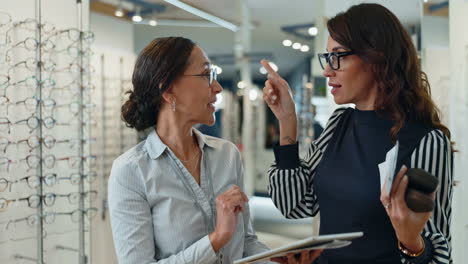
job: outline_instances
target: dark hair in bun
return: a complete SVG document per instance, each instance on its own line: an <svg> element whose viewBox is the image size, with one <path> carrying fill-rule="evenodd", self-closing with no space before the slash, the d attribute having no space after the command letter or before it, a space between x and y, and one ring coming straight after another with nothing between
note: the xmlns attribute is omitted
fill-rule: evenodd
<svg viewBox="0 0 468 264"><path fill-rule="evenodd" d="M161 105L162 95L170 86L172 82L184 72L189 63L189 58L193 49L196 44L191 40L181 37L166 37L162 38L157 38L150 42L140 53L136 61L132 77L133 91L127 91L126 93L130 94L129 99L122 105L121 110L122 118L128 127L134 128L139 131L157 125L157 120Z"/></svg>

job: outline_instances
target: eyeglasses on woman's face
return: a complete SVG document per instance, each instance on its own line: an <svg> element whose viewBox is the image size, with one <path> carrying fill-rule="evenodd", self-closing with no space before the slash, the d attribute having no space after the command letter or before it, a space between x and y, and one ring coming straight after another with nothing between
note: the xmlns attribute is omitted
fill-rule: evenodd
<svg viewBox="0 0 468 264"><path fill-rule="evenodd" d="M195 76L204 77L208 78L209 82L209 86L210 88L214 80L217 80L217 70L212 66L211 65L209 69L206 70L208 71L201 74L185 75L185 74L182 76Z"/></svg>
<svg viewBox="0 0 468 264"><path fill-rule="evenodd" d="M353 55L356 53L352 51L346 51L344 52L339 52L323 53L319 53L318 56L320 64L323 70L325 69L327 63L329 64L332 70L336 70L340 69L340 62L341 58L346 56Z"/></svg>

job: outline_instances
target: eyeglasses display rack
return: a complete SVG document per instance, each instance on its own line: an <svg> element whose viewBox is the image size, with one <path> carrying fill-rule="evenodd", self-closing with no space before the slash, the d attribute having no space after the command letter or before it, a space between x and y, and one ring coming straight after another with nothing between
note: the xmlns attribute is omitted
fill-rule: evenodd
<svg viewBox="0 0 468 264"><path fill-rule="evenodd" d="M120 109L127 97L125 93L133 87L130 78L134 61L134 55L118 56L120 55L110 52L104 52L94 57L95 61L94 65L99 65L99 72L94 77L94 82L98 86L93 96L97 103L97 110L96 117L99 121L95 130L97 141L97 147L94 151L98 157L98 164L100 179L101 215L101 220L106 220L107 212L107 182L114 159L139 142L135 131L126 127L121 118Z"/></svg>
<svg viewBox="0 0 468 264"><path fill-rule="evenodd" d="M92 101L93 87L91 80L94 70L90 63L92 53L90 48L95 35L84 28L83 17L83 8L81 0L69 2L75 5L77 22L75 27L63 28L43 20L44 3L40 0L32 0L34 11L34 18L17 19L8 11L0 11L0 230L0 263L77 263L82 264L89 263L91 217L97 214L98 209L92 206L98 195L93 183L97 177L96 164L97 156L92 153L92 132L97 125L94 119L95 105Z"/></svg>
<svg viewBox="0 0 468 264"><path fill-rule="evenodd" d="M306 146L312 142L314 137L314 116L313 112L315 112L312 105L311 101L314 93L314 88L312 83L308 81L307 75L303 75L302 84L300 91L301 96L300 97L299 109L298 113L299 129L298 137L301 144L301 149L307 149Z"/></svg>

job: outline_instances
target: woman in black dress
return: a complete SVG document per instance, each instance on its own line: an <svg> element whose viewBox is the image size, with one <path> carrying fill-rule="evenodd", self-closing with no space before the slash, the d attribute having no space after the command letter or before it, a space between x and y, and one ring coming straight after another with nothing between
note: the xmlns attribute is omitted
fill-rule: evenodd
<svg viewBox="0 0 468 264"><path fill-rule="evenodd" d="M320 211L320 234L364 231L364 237L355 240L349 247L324 251L318 260L319 264L376 263L394 264L401 263L451 263L450 227L452 190L452 154L449 130L440 121L439 111L430 97L430 87L425 74L421 71L416 50L409 36L397 18L386 8L377 4L359 4L329 20L327 26L330 34L327 45L327 53L318 55L336 104L354 103L356 108L339 108L334 112L320 137L309 145L306 156L300 160L296 139L297 123L296 114L289 86L286 81L271 69L266 61L261 62L269 72L264 91L264 99L280 122L280 144L274 150L276 161L268 171L270 179L269 191L274 203L287 218L301 218L314 216ZM433 212L417 213L407 208L404 197L408 182L406 167L424 169L438 178L440 186L433 195L435 206ZM385 161L386 154L397 142L399 143L397 175L389 195L381 185L378 164Z"/></svg>

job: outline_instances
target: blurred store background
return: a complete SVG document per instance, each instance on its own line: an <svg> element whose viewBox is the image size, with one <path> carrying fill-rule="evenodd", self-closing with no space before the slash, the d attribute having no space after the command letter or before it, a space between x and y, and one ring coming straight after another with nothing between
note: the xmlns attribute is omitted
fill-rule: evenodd
<svg viewBox="0 0 468 264"><path fill-rule="evenodd" d="M10 184L39 170L41 176L57 174L58 179L43 193L54 192L70 197L76 191L94 193L96 198L81 199L73 207L57 198L57 211L68 212L69 216L58 216L43 225L34 224L34 215L43 213L16 201L13 209L0 208L0 264L45 259L47 263L96 263L116 263L107 208L107 181L112 160L144 138L146 133L139 134L125 126L120 119L120 107L125 98L125 91L130 89L134 61L141 49L154 38L168 36L182 36L192 39L204 49L218 70L218 80L224 89L217 100L216 123L213 127L197 126L202 132L234 142L242 152L246 174L246 185L255 227L261 240L272 248L318 233L319 219L285 220L268 197L266 170L274 159L272 147L278 140L279 130L275 118L261 98L266 74L259 61L265 58L289 82L295 99L299 123L299 138L302 148L318 136L335 107L315 54L325 50L327 37L326 20L355 4L374 1L342 0L118 0L2 0L0 4L0 155L0 175L5 181L0 183L0 196L8 207L8 201L34 194L34 182L16 188L20 183ZM452 223L454 263L465 263L468 259L468 214L463 202L468 201L468 142L465 135L468 128L468 35L465 30L468 23L468 0L384 0L379 2L396 14L410 34L419 53L423 69L428 75L433 97L442 112L443 121L451 129L457 149ZM34 80L29 86L30 76L43 79L52 78L55 94L49 94L57 103L51 103L55 127L41 132L60 140L80 139L75 147L55 144L56 166L39 161L34 169L26 162L13 162L28 156L31 150L8 146L39 132L33 128L34 120L19 122L28 110L8 102L20 98L38 98ZM62 70L43 74L28 65L27 59L42 56ZM88 157L96 163L79 162L77 166L58 159L69 156ZM39 44L48 41L54 46L40 54L36 51ZM74 210L88 210L94 217L73 217ZM86 111L74 112L73 103L81 104ZM74 86L86 88L84 93L72 92ZM39 34L35 24L39 19L43 25ZM41 102L41 113L48 110L46 102ZM27 67L19 69L15 64L23 61ZM72 182L73 173L78 174L78 181ZM47 145L40 153L50 154ZM72 65L79 62L80 69L74 70ZM64 100L68 102L66 107L59 107ZM88 177L90 181L80 181L80 177ZM80 36L86 40L78 43ZM33 103L32 111L37 111Z"/></svg>

